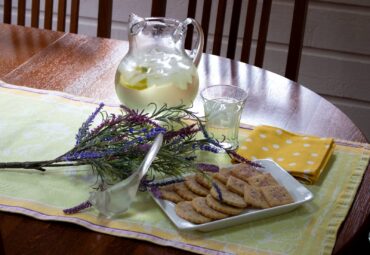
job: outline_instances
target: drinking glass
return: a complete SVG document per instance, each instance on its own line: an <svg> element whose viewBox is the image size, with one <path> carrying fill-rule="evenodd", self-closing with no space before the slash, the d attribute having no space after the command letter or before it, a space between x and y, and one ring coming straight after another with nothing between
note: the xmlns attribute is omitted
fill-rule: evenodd
<svg viewBox="0 0 370 255"><path fill-rule="evenodd" d="M224 148L231 149L236 149L238 146L238 135L241 116L248 94L246 91L236 86L230 85L214 85L206 88L201 91L201 96L204 104L204 108L206 123L206 129L212 137L219 141Z"/></svg>

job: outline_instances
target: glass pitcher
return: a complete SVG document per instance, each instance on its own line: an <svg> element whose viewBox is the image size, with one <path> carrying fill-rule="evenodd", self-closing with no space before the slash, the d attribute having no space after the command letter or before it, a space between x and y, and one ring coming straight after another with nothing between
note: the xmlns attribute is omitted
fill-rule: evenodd
<svg viewBox="0 0 370 255"><path fill-rule="evenodd" d="M175 19L151 17L149 18L143 18L131 13L129 20L129 50L120 63L116 72L115 83L116 92L119 99L123 104L133 109L148 109L148 104L153 103L160 107L164 104L171 106L175 106L180 104L191 105L198 91L199 80L196 67L199 63L204 43L204 37L203 32L198 22L190 18L180 21ZM194 25L197 36L197 41L194 47L189 54L185 51L184 44L188 24Z"/></svg>

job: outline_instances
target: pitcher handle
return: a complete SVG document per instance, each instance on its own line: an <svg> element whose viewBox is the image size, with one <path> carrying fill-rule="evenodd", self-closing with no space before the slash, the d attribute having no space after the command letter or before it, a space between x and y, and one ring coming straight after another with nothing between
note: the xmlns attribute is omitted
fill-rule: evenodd
<svg viewBox="0 0 370 255"><path fill-rule="evenodd" d="M197 34L197 39L195 45L196 46L192 49L191 50L189 55L193 60L194 65L197 66L198 66L199 63L202 55L202 53L204 46L204 34L202 29L200 25L195 19L191 18L187 18L184 22L187 26L188 25L192 24L194 27Z"/></svg>

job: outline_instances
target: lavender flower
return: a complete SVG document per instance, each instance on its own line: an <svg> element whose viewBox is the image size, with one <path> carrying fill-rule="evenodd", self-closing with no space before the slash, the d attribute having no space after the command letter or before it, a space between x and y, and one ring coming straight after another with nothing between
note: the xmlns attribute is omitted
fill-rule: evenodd
<svg viewBox="0 0 370 255"><path fill-rule="evenodd" d="M112 114L111 117L106 119L90 132L90 136L95 135L97 134L105 128L114 126L115 125L123 121L123 117L121 116L116 117L116 116Z"/></svg>
<svg viewBox="0 0 370 255"><path fill-rule="evenodd" d="M264 168L260 164L253 162L245 158L236 152L237 151L231 150L226 150L226 151L230 157L238 162L243 163L249 164L250 165L254 167L260 168Z"/></svg>
<svg viewBox="0 0 370 255"><path fill-rule="evenodd" d="M99 151L91 151L73 152L69 153L62 157L62 160L65 161L73 161L91 159L96 159L111 155L116 153L118 151L111 150L107 150L103 152Z"/></svg>
<svg viewBox="0 0 370 255"><path fill-rule="evenodd" d="M139 146L138 144L138 148L137 146L139 152L141 152L146 153L151 147L151 145L149 144L140 144Z"/></svg>
<svg viewBox="0 0 370 255"><path fill-rule="evenodd" d="M170 131L165 134L164 138L167 142L168 141L178 136L182 138L188 137L198 132L200 130L197 128L195 128L195 124L192 124L192 125L184 127L179 130L175 131Z"/></svg>
<svg viewBox="0 0 370 255"><path fill-rule="evenodd" d="M159 134L161 133L164 134L166 133L166 129L161 127L154 127L156 128L152 128L149 132L145 131L146 132L147 132L145 136L148 140L155 137Z"/></svg>
<svg viewBox="0 0 370 255"><path fill-rule="evenodd" d="M139 186L139 191L143 191L142 192L146 191L148 187L149 187L151 182L154 181L154 176L152 179L148 179L148 177L146 174L141 180Z"/></svg>
<svg viewBox="0 0 370 255"><path fill-rule="evenodd" d="M150 185L149 190L154 196L154 197L159 198L161 198L161 192L158 186L151 186Z"/></svg>
<svg viewBox="0 0 370 255"><path fill-rule="evenodd" d="M202 171L211 172L219 172L219 167L217 165L204 163L199 163L195 165L197 166L197 168Z"/></svg>
<svg viewBox="0 0 370 255"><path fill-rule="evenodd" d="M165 180L167 181L162 181L155 183L154 182L149 184L151 186L164 186L176 183L182 182L185 180L182 178L174 178L176 179Z"/></svg>
<svg viewBox="0 0 370 255"><path fill-rule="evenodd" d="M79 212L85 209L92 207L92 206L91 202L87 200L87 201L84 202L78 205L71 208L65 209L62 211L66 214L74 214Z"/></svg>
<svg viewBox="0 0 370 255"><path fill-rule="evenodd" d="M126 140L128 139L126 134L122 133L124 134L119 134L113 137L111 140L112 143L122 142L123 143L126 138Z"/></svg>
<svg viewBox="0 0 370 255"><path fill-rule="evenodd" d="M125 116L125 121L129 123L140 124L148 124L152 125L156 127L160 127L160 125L159 125L148 117L148 114L143 113L136 110L136 111L125 106L121 105L121 108L125 110L127 114Z"/></svg>
<svg viewBox="0 0 370 255"><path fill-rule="evenodd" d="M182 178L176 178L168 180L155 182L154 177L152 178L154 179L148 180L146 177L141 180L139 189L140 191L144 191L148 189L150 190L151 188L156 187L158 188L164 186L180 182L182 182L185 180Z"/></svg>
<svg viewBox="0 0 370 255"><path fill-rule="evenodd" d="M78 132L76 135L76 145L80 144L84 138L88 135L89 128L97 115L101 110L104 106L104 103L100 103L98 107L96 109L88 118L82 125L78 131Z"/></svg>
<svg viewBox="0 0 370 255"><path fill-rule="evenodd" d="M210 145L203 144L202 143L199 147L200 150L207 151L215 153L218 153L219 152L218 148L215 147Z"/></svg>
<svg viewBox="0 0 370 255"><path fill-rule="evenodd" d="M131 128L129 130L130 133L135 134L135 137L128 141L124 144L124 148L127 149L130 147L131 147L137 143L141 145L146 145L145 143L150 141L159 134L162 133L163 135L166 131L166 129L161 127L155 127L157 128L152 128L150 131L145 134L141 136L139 136L140 132L139 133L135 133L135 129ZM138 146L139 150L144 150L147 148L144 146ZM147 131L147 129L144 129L140 131Z"/></svg>
<svg viewBox="0 0 370 255"><path fill-rule="evenodd" d="M219 201L223 202L221 201L223 201L222 193L220 187L216 184L218 183L212 182L212 185L215 189L218 195Z"/></svg>

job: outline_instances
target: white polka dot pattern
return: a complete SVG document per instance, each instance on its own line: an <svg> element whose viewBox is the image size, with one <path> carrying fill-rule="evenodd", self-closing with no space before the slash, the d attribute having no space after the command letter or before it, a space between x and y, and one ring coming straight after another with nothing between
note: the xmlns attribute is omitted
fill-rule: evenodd
<svg viewBox="0 0 370 255"><path fill-rule="evenodd" d="M323 168L327 162L333 151L333 139L329 138L322 139L318 137L309 136L307 135L303 136L292 133L281 129L268 126L258 126L249 133L249 137L242 139L238 152L243 156L253 160L257 158L271 158L293 175L306 180L309 182L316 180L321 173Z"/></svg>
<svg viewBox="0 0 370 255"><path fill-rule="evenodd" d="M277 144L273 144L272 147L275 149L279 149L281 147Z"/></svg>

